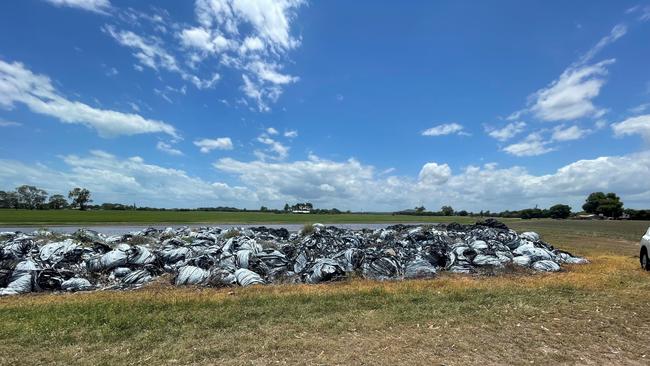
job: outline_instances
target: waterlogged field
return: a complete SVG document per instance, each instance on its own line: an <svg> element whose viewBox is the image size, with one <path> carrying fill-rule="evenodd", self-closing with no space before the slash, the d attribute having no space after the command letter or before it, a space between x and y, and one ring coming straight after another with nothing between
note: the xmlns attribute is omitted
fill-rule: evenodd
<svg viewBox="0 0 650 366"><path fill-rule="evenodd" d="M441 364L460 365L470 363L493 364L647 364L650 357L650 317L647 309L650 302L650 275L638 268L638 240L650 222L590 222L535 220L510 223L518 230L536 230L556 246L590 258L592 265L568 266L564 272L529 276L514 274L497 277L446 275L436 279L383 283L354 279L335 284L274 286L224 289L174 288L163 281L137 291L84 293L60 295L36 294L0 299L0 364L78 364L91 365L136 364L304 365L345 364L378 365L407 364L422 365Z"/></svg>

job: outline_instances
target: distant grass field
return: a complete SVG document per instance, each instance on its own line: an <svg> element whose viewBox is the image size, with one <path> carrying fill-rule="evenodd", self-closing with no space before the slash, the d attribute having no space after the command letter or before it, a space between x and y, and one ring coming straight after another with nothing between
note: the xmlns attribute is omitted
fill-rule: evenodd
<svg viewBox="0 0 650 366"><path fill-rule="evenodd" d="M89 211L67 210L22 210L0 209L0 225L72 225L95 224L163 224L167 223L182 224L254 224L258 223L301 224L310 222L331 223L353 223L416 222L449 222L453 221L467 223L474 222L476 218L451 216L447 217L377 214L283 214L255 212L215 212L193 211Z"/></svg>
<svg viewBox="0 0 650 366"><path fill-rule="evenodd" d="M111 291L57 295L37 294L0 299L0 364L109 365L144 364L167 365L189 364L206 365L319 365L546 364L647 364L650 357L650 273L640 270L638 260L638 241L650 222L594 222L534 220L509 223L519 231L533 230L558 247L589 257L592 264L568 267L560 273L532 275L512 274L490 277L443 275L436 279L393 282L378 282L354 279L332 284L310 285L284 285L226 289L176 288L162 281L136 291L120 292Z"/></svg>

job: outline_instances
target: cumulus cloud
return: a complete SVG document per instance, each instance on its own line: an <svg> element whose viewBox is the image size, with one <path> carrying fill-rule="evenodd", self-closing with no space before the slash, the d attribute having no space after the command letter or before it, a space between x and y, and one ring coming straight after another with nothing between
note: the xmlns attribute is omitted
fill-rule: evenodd
<svg viewBox="0 0 650 366"><path fill-rule="evenodd" d="M289 162L240 161L229 158L220 159L213 164L217 170L237 176L244 185L256 193L261 201L277 205L287 202L308 200L322 207L337 207L345 209L392 210L407 208L420 203L436 208L448 203L454 207L475 210L485 209L498 210L529 207L539 204L543 207L560 202L566 202L578 208L586 195L594 191L619 191L630 205L647 206L650 188L646 183L650 177L650 151L635 154L580 160L562 167L551 174L535 175L520 166L500 168L492 162L481 166L469 166L454 174L448 165L433 162L425 163L416 178L392 176L385 177L381 171L378 175L373 166L365 165L354 159L339 162L319 158L312 155L308 160Z"/></svg>
<svg viewBox="0 0 650 366"><path fill-rule="evenodd" d="M446 164L439 164L431 162L424 164L419 173L419 181L425 184L435 185L439 185L444 183L448 181L451 176L451 168Z"/></svg>
<svg viewBox="0 0 650 366"><path fill-rule="evenodd" d="M86 187L91 191L96 202L119 202L158 207L190 207L232 205L250 205L258 200L256 194L245 188L226 184L222 182L208 182L196 177L189 176L185 171L146 163L140 156L123 159L102 151L93 151L86 156L68 155L62 157L67 169L57 170L48 164L39 163L27 164L13 160L0 160L0 186L13 187L22 184L32 184L40 187L51 193L65 193L72 187L79 186Z"/></svg>
<svg viewBox="0 0 650 366"><path fill-rule="evenodd" d="M647 207L650 203L650 151L620 156L607 156L576 161L547 174L535 175L523 167L515 166L502 168L493 163L465 167L454 172L447 164L434 162L424 163L417 177L386 175L392 172L377 172L373 166L364 164L355 159L333 161L310 155L309 159L290 162L241 161L230 158L219 159L213 165L217 171L226 175L223 179L235 178L239 183L229 184L224 181L209 182L180 170L147 163L140 157L120 158L102 151L93 151L86 156L68 155L62 157L65 167L60 171L49 164L37 163L30 164L9 159L0 159L0 186L12 187L24 184L34 184L52 193L66 192L70 187L81 186L89 188L98 202L117 202L132 203L135 196L137 205L172 207L194 207L210 205L228 205L240 207L258 207L262 204L273 207L281 207L286 202L311 201L319 207L333 207L356 210L398 210L421 204L434 209L448 203L457 209L480 210L484 209L499 210L539 206L546 207L561 201L578 208L588 193L595 191L615 191L623 197L628 207Z"/></svg>
<svg viewBox="0 0 650 366"><path fill-rule="evenodd" d="M220 137L215 139L203 139L194 141L194 145L200 148L201 153L208 153L213 150L217 149L218 150L233 150L233 143L229 137Z"/></svg>
<svg viewBox="0 0 650 366"><path fill-rule="evenodd" d="M166 153L173 156L180 156L184 155L183 152L178 149L174 148L169 144L162 141L159 141L156 146L158 150Z"/></svg>
<svg viewBox="0 0 650 366"><path fill-rule="evenodd" d="M550 142L543 139L542 135L539 133L530 133L524 140L520 142L509 145L503 148L503 152L504 151L509 154L521 157L528 156L536 156L540 155L545 154L554 150L554 149L548 146Z"/></svg>
<svg viewBox="0 0 650 366"><path fill-rule="evenodd" d="M514 137L524 131L527 123L520 121L514 122L508 124L502 128L498 129L499 128L487 128L488 135L500 141L506 141Z"/></svg>
<svg viewBox="0 0 650 366"><path fill-rule="evenodd" d="M78 101L69 100L56 89L48 76L34 73L18 62L10 63L0 60L0 107L11 110L17 102L23 104L33 112L53 117L64 123L81 124L94 129L103 137L110 137L120 135L131 135L147 133L164 133L178 139L177 133L174 127L162 121L147 119L138 114L95 108Z"/></svg>
<svg viewBox="0 0 650 366"><path fill-rule="evenodd" d="M577 140L582 138L589 134L592 130L583 129L576 125L571 126L567 127L563 125L559 125L561 126L557 126L553 129L552 140L555 141L566 141Z"/></svg>
<svg viewBox="0 0 650 366"><path fill-rule="evenodd" d="M447 124L443 124L435 126L424 131L422 133L423 136L439 136L453 134L467 134L462 130L465 130L463 126L457 123L449 123Z"/></svg>
<svg viewBox="0 0 650 366"><path fill-rule="evenodd" d="M241 182L248 187L256 187L255 191L262 200L272 202L295 201L299 198L317 203L332 205L340 204L346 200L353 200L357 202L364 197L368 198L368 191L381 189L373 179L373 168L362 164L353 159L341 162L320 159L312 155L309 160L282 163L278 162L266 162L260 161L244 162L228 158L220 159L214 165L218 170L238 176ZM385 197L377 197L378 202Z"/></svg>
<svg viewBox="0 0 650 366"><path fill-rule="evenodd" d="M108 14L111 9L111 5L109 0L44 0L53 5L60 7L67 7L76 8L97 13L102 14Z"/></svg>
<svg viewBox="0 0 650 366"><path fill-rule="evenodd" d="M614 132L615 136L619 137L629 135L633 135L637 134L642 136L646 141L650 142L650 114L641 115L629 118L620 122L614 123L611 126Z"/></svg>

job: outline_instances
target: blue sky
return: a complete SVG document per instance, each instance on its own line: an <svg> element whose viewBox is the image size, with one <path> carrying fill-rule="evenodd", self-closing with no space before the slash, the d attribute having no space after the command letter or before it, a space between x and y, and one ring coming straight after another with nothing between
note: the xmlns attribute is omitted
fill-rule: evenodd
<svg viewBox="0 0 650 366"><path fill-rule="evenodd" d="M219 0L132 2L113 0L33 0L0 2L0 188L8 189L29 182L57 194L79 185L90 188L97 202L113 201L165 207L187 207L229 205L252 208L309 200L317 206L357 210L393 210L423 205L434 210L447 203L460 210L500 210L568 203L578 209L587 193L598 190L619 192L628 207L650 207L650 47L650 3L577 1L419 2L402 3L325 1Z"/></svg>

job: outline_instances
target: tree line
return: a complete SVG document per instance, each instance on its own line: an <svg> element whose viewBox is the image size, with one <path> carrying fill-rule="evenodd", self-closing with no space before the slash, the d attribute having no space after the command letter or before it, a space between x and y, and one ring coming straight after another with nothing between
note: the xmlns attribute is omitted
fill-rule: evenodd
<svg viewBox="0 0 650 366"><path fill-rule="evenodd" d="M91 209L117 210L196 211L253 212L285 213L292 212L308 212L314 214L340 214L344 212L335 208L329 209L316 209L311 202L297 203L293 205L285 204L284 209L273 209L263 206L258 210L241 209L232 207L202 207L194 209L172 209L145 207L116 203L104 203L100 205L91 205L91 193L88 189L77 187L68 192L67 198L60 194L49 195L45 190L29 185L22 185L11 191L0 191L0 208L21 209L59 209L74 208L82 210ZM518 218L526 219L541 218L565 219L580 214L572 212L572 208L565 204L556 204L547 209L533 208L528 208L520 210L496 212L485 211L475 212L469 212L465 210L456 211L449 205L442 206L439 211L428 211L423 205L410 210L396 212L392 214L424 216L464 216ZM582 207L584 213L596 215L603 218L624 218L634 220L650 220L650 210L624 209L624 205L619 196L614 193L593 192L586 199ZM351 213L348 209L345 213Z"/></svg>
<svg viewBox="0 0 650 366"><path fill-rule="evenodd" d="M516 218L528 219L539 218L544 218L565 219L580 214L572 212L572 208L568 205L564 204L557 204L545 209L541 209L537 207L518 210L507 210L500 212L481 211L479 212L469 212L465 210L456 211L450 206L444 206L438 211L427 211L423 205L410 210L396 212L395 214L400 214L422 216L451 216L453 215L460 216L493 217ZM646 210L624 209L624 204L616 193L593 192L586 199L582 207L584 213L598 216L604 218L611 218L615 219L624 218L634 220L650 220L650 210Z"/></svg>
<svg viewBox="0 0 650 366"><path fill-rule="evenodd" d="M45 190L29 185L22 185L11 191L0 191L0 208L21 209L54 209L77 208L81 210L86 210L88 202L92 202L90 190L78 187L69 191L68 196L69 201L62 194L55 194L50 196Z"/></svg>

